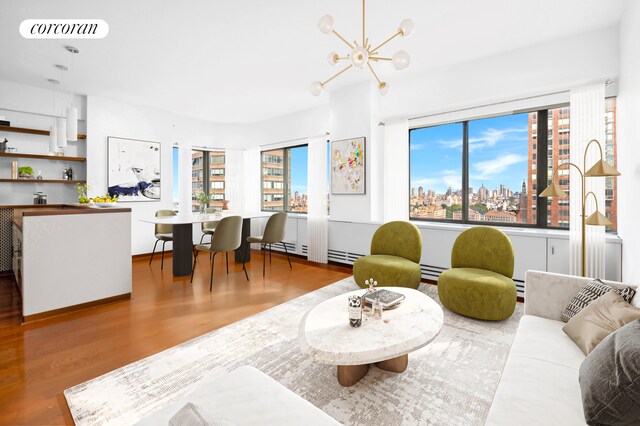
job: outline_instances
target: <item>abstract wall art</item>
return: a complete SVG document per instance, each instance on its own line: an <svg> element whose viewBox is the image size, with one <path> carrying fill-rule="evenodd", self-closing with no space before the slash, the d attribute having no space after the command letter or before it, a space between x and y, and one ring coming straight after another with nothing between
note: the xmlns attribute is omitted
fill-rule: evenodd
<svg viewBox="0 0 640 426"><path fill-rule="evenodd" d="M365 177L366 173L365 152L365 137L350 139L336 141L331 141L331 195L358 195L365 194L366 190L366 186Z"/></svg>
<svg viewBox="0 0 640 426"><path fill-rule="evenodd" d="M119 201L160 201L161 189L161 166L160 143L115 137L108 137L108 193L112 196L118 196Z"/></svg>

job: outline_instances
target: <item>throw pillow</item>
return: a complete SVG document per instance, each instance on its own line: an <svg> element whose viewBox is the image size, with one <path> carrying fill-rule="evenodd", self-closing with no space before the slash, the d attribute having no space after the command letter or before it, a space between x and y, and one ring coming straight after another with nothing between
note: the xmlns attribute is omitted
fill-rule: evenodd
<svg viewBox="0 0 640 426"><path fill-rule="evenodd" d="M579 293L575 296L573 298L562 314L561 318L563 322L568 322L572 317L583 309L592 302L607 293L613 290L622 296L625 301L630 303L635 294L635 290L629 287L622 289L617 289L603 283L600 279L596 279L581 289Z"/></svg>
<svg viewBox="0 0 640 426"><path fill-rule="evenodd" d="M586 357L579 370L579 380L582 396L585 419L589 425L635 425L640 424L640 320L629 323L607 337Z"/></svg>
<svg viewBox="0 0 640 426"><path fill-rule="evenodd" d="M640 318L640 309L633 307L623 299L620 295L615 292L608 292L603 296L594 301L577 314L563 327L563 331L575 342L585 355L589 354L605 337L626 324Z"/></svg>

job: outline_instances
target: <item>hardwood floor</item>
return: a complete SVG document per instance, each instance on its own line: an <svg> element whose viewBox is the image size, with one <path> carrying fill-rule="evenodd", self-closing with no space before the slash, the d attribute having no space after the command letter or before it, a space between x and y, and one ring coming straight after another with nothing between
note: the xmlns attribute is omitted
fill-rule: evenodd
<svg viewBox="0 0 640 426"><path fill-rule="evenodd" d="M274 253L272 264L267 263L266 277L262 277L262 254L254 250L249 266L250 282L246 281L241 265L234 263L233 256L229 256L229 275L225 273L224 256L217 256L214 275L213 292L209 293L209 262L203 255L198 262L193 284L187 278L174 278L171 273L171 257L165 257L165 268L161 272L159 256L150 267L147 258L133 259L133 290L132 299L25 325L20 324L19 299L11 277L0 277L0 424L20 425L27 424L73 424L72 419L63 395L65 389L188 340L352 275L349 267L314 264L292 257L293 270L289 269L285 256Z"/></svg>

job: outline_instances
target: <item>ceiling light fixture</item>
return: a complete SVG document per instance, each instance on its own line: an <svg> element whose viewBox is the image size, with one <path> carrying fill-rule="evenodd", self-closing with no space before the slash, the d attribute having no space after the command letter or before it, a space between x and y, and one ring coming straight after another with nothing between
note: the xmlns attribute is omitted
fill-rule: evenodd
<svg viewBox="0 0 640 426"><path fill-rule="evenodd" d="M73 83L71 89L71 101L70 106L66 108L66 121L67 119L66 128L66 139L69 141L77 141L78 127L78 109L73 106L73 100L74 96ZM65 48L71 55L71 71L74 71L74 56L79 53L79 49L72 46L65 46Z"/></svg>
<svg viewBox="0 0 640 426"><path fill-rule="evenodd" d="M372 48L365 31L365 0L362 0L362 38L360 46L356 40L353 44L335 30L335 23L333 17L329 15L324 15L318 23L318 29L325 35L333 34L349 47L350 51L346 56L341 56L335 52L330 53L327 58L329 64L333 66L344 60L349 60L350 64L336 74L324 81L316 81L311 84L310 91L315 96L322 95L325 85L352 67L361 68L368 67L373 76L376 80L378 85L378 89L381 95L386 95L389 90L389 83L380 80L373 68L372 62L385 61L390 61L396 70L401 70L407 68L410 63L410 57L408 53L404 51L398 51L391 57L385 57L379 56L379 49L398 36L407 37L414 31L414 22L410 19L406 19L401 22L396 33L377 46Z"/></svg>

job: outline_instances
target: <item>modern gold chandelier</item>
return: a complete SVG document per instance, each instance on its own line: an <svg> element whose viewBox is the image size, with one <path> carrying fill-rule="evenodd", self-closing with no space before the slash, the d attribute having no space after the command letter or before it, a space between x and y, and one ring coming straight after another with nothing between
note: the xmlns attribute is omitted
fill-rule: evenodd
<svg viewBox="0 0 640 426"><path fill-rule="evenodd" d="M404 19L400 24L396 33L380 44L372 48L368 38L365 32L365 0L362 0L362 38L360 46L356 40L352 43L335 30L334 21L333 17L329 15L324 15L320 20L318 24L318 28L322 33L327 35L332 34L336 36L352 50L345 56L341 56L335 52L330 53L327 58L330 65L335 66L341 61L349 59L351 63L340 71L324 81L316 81L311 84L310 89L311 93L315 96L319 96L323 93L325 85L354 66L358 68L362 68L366 65L369 69L376 80L378 85L378 89L381 95L386 95L389 90L389 84L381 80L373 69L372 62L386 61L390 61L396 70L401 70L407 68L410 63L410 55L405 51L398 51L391 58L379 56L379 50L390 41L399 36L403 37L407 37L413 32L414 24L411 19Z"/></svg>

